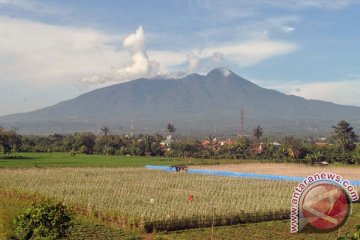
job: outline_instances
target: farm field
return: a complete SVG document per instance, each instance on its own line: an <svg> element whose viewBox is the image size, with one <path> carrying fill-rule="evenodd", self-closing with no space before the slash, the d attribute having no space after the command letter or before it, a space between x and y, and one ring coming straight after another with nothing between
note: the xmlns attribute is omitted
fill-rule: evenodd
<svg viewBox="0 0 360 240"><path fill-rule="evenodd" d="M78 240L83 239L95 239L115 239L141 239L141 233L125 231L104 225L103 223L81 217L77 217L74 221L74 227L72 228L70 239ZM19 214L27 208L31 206L32 201L28 199L24 198L19 198L15 196L7 197L2 195L0 199L0 240L6 240L10 238L12 234L12 220Z"/></svg>
<svg viewBox="0 0 360 240"><path fill-rule="evenodd" d="M288 217L290 199L295 183L285 182L210 176L191 174L178 174L140 168L69 168L65 170L60 168L47 168L45 169L0 169L1 178L0 189L5 192L17 191L21 193L32 194L51 198L62 201L68 205L80 208L91 214L103 219L109 219L121 226L140 228L143 223L146 229L158 229L162 230L203 226L210 226L214 206L219 225L247 221L257 221ZM194 196L193 202L187 201L190 195ZM270 214L268 219L264 218L262 213ZM245 214L258 213L254 216Z"/></svg>
<svg viewBox="0 0 360 240"><path fill-rule="evenodd" d="M356 165L352 166L346 165L331 165L324 167L317 167L309 165L292 163L243 163L239 164L232 164L210 165L212 166L207 165L191 166L192 169L202 169L223 171L240 172L246 173L269 174L277 175L294 176L306 177L315 173L324 171L329 172L333 172L342 176L343 178L351 180L360 180L360 166Z"/></svg>
<svg viewBox="0 0 360 240"><path fill-rule="evenodd" d="M114 239L133 240L140 239L171 240L183 240L210 239L211 233L211 228L204 228L170 232L166 233L159 233L148 235L141 233L132 232L120 230L85 218L76 218L70 239L78 240L81 239ZM316 240L327 239L336 239L339 232L307 234L289 234L289 221L285 220L283 221L273 221L232 226L220 227L216 227L214 233L214 239L221 239L226 240L239 239L239 235L243 239L290 239L301 240L312 239ZM25 208L30 206L31 202L27 200L14 197L11 198L2 196L0 200L0 240L8 239L11 235L11 220ZM341 228L340 233L353 232L356 226L360 221L360 204L353 205L353 213L346 225Z"/></svg>
<svg viewBox="0 0 360 240"><path fill-rule="evenodd" d="M31 204L29 200L13 196L33 196L38 199L49 198L61 201L78 211L71 239L210 239L211 229L202 227L211 226L213 214L216 226L242 224L234 226L215 227L215 239L236 239L240 236L245 239L336 239L338 232L322 234L301 234L291 235L289 231L289 220L269 221L275 219L284 219L289 216L290 198L296 182L276 181L166 172L154 170L148 170L143 167L148 164L159 165L188 164L188 160L151 157L111 157L95 155L76 155L75 158L63 153L31 153L22 155L28 159L17 160L13 159L0 160L0 223L0 240L5 239L11 234L11 219ZM240 164L208 165L216 162L213 160L191 160L192 168L299 176L305 176L321 170L333 171L349 179L359 179L358 166L329 166L322 169L298 164L276 163L256 163L249 161L238 161ZM348 223L341 230L341 234L354 230L356 225L360 223L360 204L354 204L353 214ZM187 199L190 195L194 197L192 203ZM155 233L148 234L144 231L155 231ZM15 161L10 163L1 161ZM180 229L197 228L190 230Z"/></svg>
<svg viewBox="0 0 360 240"><path fill-rule="evenodd" d="M210 164L219 163L219 161L226 163L233 163L239 161L231 160L218 160L196 159L180 159L160 157L150 157L128 156L111 156L91 154L92 155L80 154L72 156L68 153L19 153L19 159L4 159L0 158L0 168L29 168L34 167L38 168L65 167L142 167L146 165L168 165L185 164L189 165L202 164Z"/></svg>
<svg viewBox="0 0 360 240"><path fill-rule="evenodd" d="M346 224L338 231L326 233L303 233L291 234L289 230L289 222L288 220L253 223L234 226L216 227L214 233L214 239L228 240L239 239L247 239L251 240L256 239L265 239L288 240L288 239L295 240L324 240L322 239L335 240L339 235L341 236L348 232L354 232L357 226L360 222L360 204L353 204L353 213ZM160 233L157 237L158 240L187 240L210 239L211 233L211 228L203 228L201 229L194 229L183 231L179 231L167 233Z"/></svg>

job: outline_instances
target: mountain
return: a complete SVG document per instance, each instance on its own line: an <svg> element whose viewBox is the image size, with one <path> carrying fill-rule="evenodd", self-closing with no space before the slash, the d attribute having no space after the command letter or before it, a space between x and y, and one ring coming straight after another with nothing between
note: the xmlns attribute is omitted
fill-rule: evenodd
<svg viewBox="0 0 360 240"><path fill-rule="evenodd" d="M250 133L252 128L260 124L266 133L277 134L325 134L331 132L331 126L343 119L347 120L358 129L360 125L360 107L338 105L333 103L315 100L306 100L300 97L284 94L277 91L263 88L243 78L224 68L218 68L211 71L206 75L193 74L177 79L168 79L161 77L148 79L143 78L98 89L81 95L73 99L59 103L55 105L31 112L15 114L0 117L0 125L7 127L18 127L20 132L24 134L44 134L83 131L98 131L101 125L107 125L115 132L158 132L165 128L167 123L173 123L179 132L188 135L206 135L216 133L230 136L240 130L240 109L244 109L244 125L246 133Z"/></svg>

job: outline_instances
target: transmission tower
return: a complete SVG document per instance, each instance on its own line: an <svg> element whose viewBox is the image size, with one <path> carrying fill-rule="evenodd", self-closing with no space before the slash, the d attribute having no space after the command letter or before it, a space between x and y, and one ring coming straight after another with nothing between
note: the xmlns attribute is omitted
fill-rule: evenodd
<svg viewBox="0 0 360 240"><path fill-rule="evenodd" d="M245 109L241 108L240 113L240 136L244 136L244 110Z"/></svg>

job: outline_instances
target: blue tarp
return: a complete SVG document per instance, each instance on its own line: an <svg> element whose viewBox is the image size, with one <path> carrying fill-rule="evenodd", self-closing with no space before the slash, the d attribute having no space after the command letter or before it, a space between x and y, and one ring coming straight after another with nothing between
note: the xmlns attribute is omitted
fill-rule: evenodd
<svg viewBox="0 0 360 240"><path fill-rule="evenodd" d="M145 167L148 169L155 170L159 170L166 171L170 172L175 171L174 169L169 166L156 166L146 165Z"/></svg>
<svg viewBox="0 0 360 240"><path fill-rule="evenodd" d="M360 186L360 180L351 180L350 183L354 186Z"/></svg>
<svg viewBox="0 0 360 240"><path fill-rule="evenodd" d="M188 173L197 174L214 175L218 176L237 177L247 178L260 179L272 180L279 181L283 180L284 181L291 181L300 182L304 180L304 178L305 177L276 175L268 174L245 173L237 172L219 171L215 170L210 170L192 169L188 169ZM171 172L175 171L175 170L168 166L153 166L147 165L146 168L149 169L166 171ZM360 186L360 180L350 180L351 184L355 186Z"/></svg>
<svg viewBox="0 0 360 240"><path fill-rule="evenodd" d="M297 181L298 182L303 180L304 178L303 177L289 176L285 176L266 174L247 173L235 172L221 171L211 170L189 169L188 172L189 173L205 174L210 175L224 176L233 177L252 178L258 179L275 180L293 181Z"/></svg>

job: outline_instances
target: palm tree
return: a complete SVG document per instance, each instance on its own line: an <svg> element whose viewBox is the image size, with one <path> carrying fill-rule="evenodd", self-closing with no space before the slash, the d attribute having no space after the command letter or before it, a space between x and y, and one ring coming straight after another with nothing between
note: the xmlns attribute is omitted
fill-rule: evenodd
<svg viewBox="0 0 360 240"><path fill-rule="evenodd" d="M176 128L173 126L175 125L173 125L169 123L168 122L166 129L168 131L169 135L170 135L176 131Z"/></svg>
<svg viewBox="0 0 360 240"><path fill-rule="evenodd" d="M256 139L258 142L263 134L263 130L259 124L257 127L253 129L253 135Z"/></svg>
<svg viewBox="0 0 360 240"><path fill-rule="evenodd" d="M103 126L100 128L104 135L105 143L105 148L107 148L107 138L109 131L109 127L104 125L105 126Z"/></svg>

